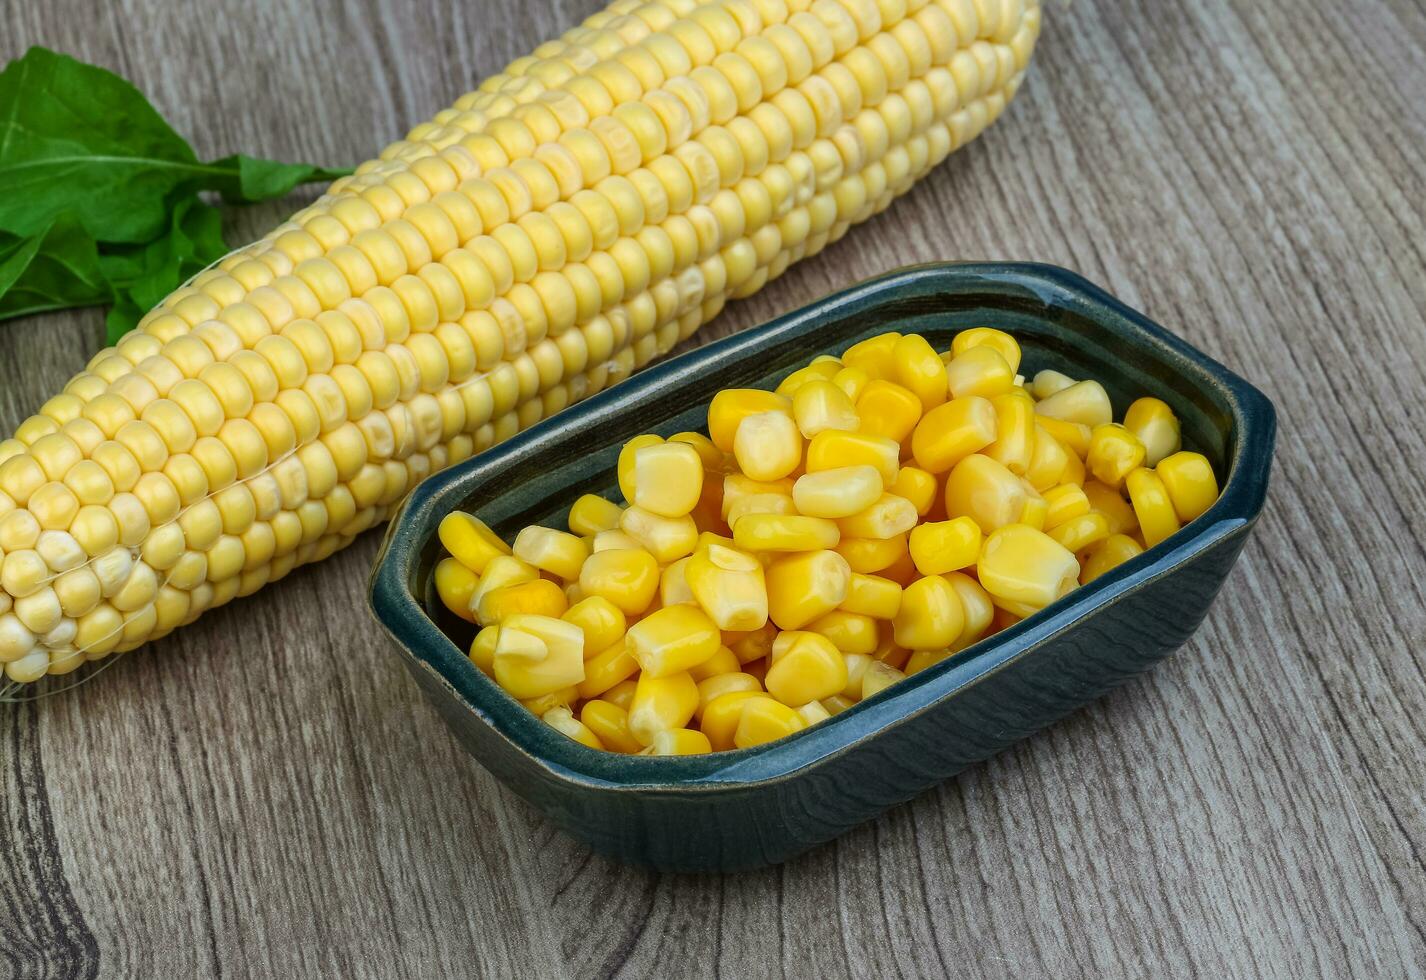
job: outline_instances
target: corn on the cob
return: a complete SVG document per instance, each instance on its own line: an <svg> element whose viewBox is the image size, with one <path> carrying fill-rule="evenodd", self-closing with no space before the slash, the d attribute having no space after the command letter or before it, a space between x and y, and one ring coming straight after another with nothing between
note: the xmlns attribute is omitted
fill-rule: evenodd
<svg viewBox="0 0 1426 980"><path fill-rule="evenodd" d="M415 482L626 376L716 315L728 298L744 296L883 208L934 165L993 121L1018 89L1039 29L1038 0L619 0L572 31L518 60L333 186L312 206L176 291L0 444L0 658L9 680L26 683L141 644L336 550L384 519ZM848 397L805 401L834 436L865 381L851 362L828 379ZM682 549L652 500L619 516L625 533ZM515 584L483 598L538 617L558 605ZM531 550L560 562L564 540L530 541ZM627 725L643 724L636 697ZM922 377L897 379L919 394ZM591 731L557 713L565 729ZM520 634L502 642L517 657Z"/></svg>

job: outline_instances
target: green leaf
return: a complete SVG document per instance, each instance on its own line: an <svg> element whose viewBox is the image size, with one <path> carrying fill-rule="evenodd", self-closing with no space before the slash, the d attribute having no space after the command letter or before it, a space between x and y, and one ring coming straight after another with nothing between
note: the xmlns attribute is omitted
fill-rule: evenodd
<svg viewBox="0 0 1426 980"><path fill-rule="evenodd" d="M188 198L179 203L172 213L168 232L143 245L118 247L100 255L100 267L113 289L116 302L107 319L108 339L111 344L134 327L145 312L155 306L177 286L225 255L229 249L222 237L220 211L194 198Z"/></svg>
<svg viewBox="0 0 1426 980"><path fill-rule="evenodd" d="M228 175L215 179L212 188L221 192L225 200L234 203L251 203L283 196L300 184L314 181L329 182L350 172L350 170L329 169L306 164L290 164L242 155L234 155L214 162L212 166L225 171Z"/></svg>
<svg viewBox="0 0 1426 980"><path fill-rule="evenodd" d="M65 212L37 233L26 238L0 233L0 319L104 302L112 297L112 290L102 273L96 244L74 215Z"/></svg>

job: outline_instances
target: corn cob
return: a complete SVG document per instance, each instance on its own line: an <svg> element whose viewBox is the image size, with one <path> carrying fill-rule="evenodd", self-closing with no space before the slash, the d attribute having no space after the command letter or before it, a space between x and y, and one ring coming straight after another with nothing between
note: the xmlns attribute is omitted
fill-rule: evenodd
<svg viewBox="0 0 1426 980"><path fill-rule="evenodd" d="M0 663L11 682L30 682L141 644L340 548L385 519L414 483L625 377L715 316L729 297L745 296L886 206L934 165L993 121L1018 89L1039 29L1037 0L693 0L618 1L557 40L540 46L332 186L316 203L171 294L116 346L105 350L0 445Z"/></svg>

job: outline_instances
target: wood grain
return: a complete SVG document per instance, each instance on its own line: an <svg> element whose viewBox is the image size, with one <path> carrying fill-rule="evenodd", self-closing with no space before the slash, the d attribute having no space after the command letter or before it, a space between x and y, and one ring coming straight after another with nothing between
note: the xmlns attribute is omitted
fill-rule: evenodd
<svg viewBox="0 0 1426 980"><path fill-rule="evenodd" d="M1220 600L1192 644L1152 674L929 794L780 869L718 879L654 875L610 865L562 837L458 750L369 625L361 596L376 537L125 659L78 691L0 713L0 969L2 976L1010 976L1042 975L1420 976L1426 965L1426 429L1419 393L1426 389L1426 8L1411 0L1362 0L1348 15L1330 0L1208 0L1193 4L1083 0L1052 10L1030 80L1005 119L883 216L723 315L700 340L744 328L846 283L908 262L954 257L1040 259L1080 270L1266 388L1280 408L1280 447L1270 506ZM333 164L357 161L504 63L592 11L597 2L362 0L315 9L293 0L265 4L0 0L0 58L39 42L123 72L209 157L239 151ZM99 343L101 315L92 311L0 325L0 427L10 428L82 364ZM238 236L259 234L300 200L231 213Z"/></svg>

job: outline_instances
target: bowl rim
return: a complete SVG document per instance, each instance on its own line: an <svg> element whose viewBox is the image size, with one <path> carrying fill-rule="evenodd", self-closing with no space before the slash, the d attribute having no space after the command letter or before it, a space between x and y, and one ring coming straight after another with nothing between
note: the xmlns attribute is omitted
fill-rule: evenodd
<svg viewBox="0 0 1426 980"><path fill-rule="evenodd" d="M1224 538L1248 532L1264 505L1275 435L1275 409L1266 395L1226 367L1076 273L1041 263L939 262L906 267L851 285L770 321L659 363L557 414L558 427L541 422L498 445L422 481L403 501L389 526L369 580L369 608L410 667L423 670L456 701L549 778L595 790L660 794L744 789L785 779L846 754L863 742L905 724L1004 669L1086 617L1149 586ZM715 369L723 357L773 343L837 309L874 303L886 292L946 290L964 293L1030 292L1048 306L1072 304L1085 316L1132 335L1158 360L1198 374L1216 387L1231 416L1232 444L1220 497L1206 513L1164 541L1030 617L819 725L766 745L698 756L643 758L587 748L553 730L482 674L431 618L407 585L423 547L475 474L499 467L548 440L564 440L571 424L594 426L686 371Z"/></svg>

